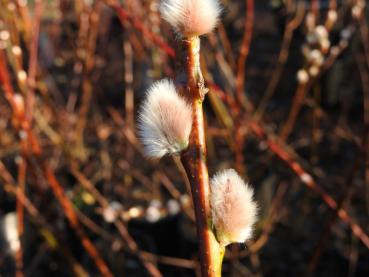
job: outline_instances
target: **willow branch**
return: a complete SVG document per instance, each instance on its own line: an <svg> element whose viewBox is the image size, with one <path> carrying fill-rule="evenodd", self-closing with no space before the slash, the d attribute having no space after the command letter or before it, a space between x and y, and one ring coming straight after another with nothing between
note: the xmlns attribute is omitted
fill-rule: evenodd
<svg viewBox="0 0 369 277"><path fill-rule="evenodd" d="M181 160L183 164L190 182L195 212L200 252L200 257L202 273L203 277L212 277L221 276L221 261L224 251L215 238L211 225L209 197L209 182L208 171L206 163L206 148L204 128L204 121L202 105L203 100L207 91L204 85L204 82L200 67L199 50L200 52L200 40L197 36L184 41L186 49L187 83L187 96L191 103L193 111L193 124L190 136L189 147L182 153Z"/></svg>

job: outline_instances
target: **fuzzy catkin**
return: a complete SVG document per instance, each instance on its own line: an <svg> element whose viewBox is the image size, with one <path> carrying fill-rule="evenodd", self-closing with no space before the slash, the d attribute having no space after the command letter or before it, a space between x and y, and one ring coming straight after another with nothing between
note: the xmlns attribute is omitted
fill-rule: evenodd
<svg viewBox="0 0 369 277"><path fill-rule="evenodd" d="M218 0L162 0L160 6L161 17L170 24L177 33L185 37L198 36L211 32L214 28L219 20L219 17L222 9Z"/></svg>
<svg viewBox="0 0 369 277"><path fill-rule="evenodd" d="M211 212L212 216L212 221L218 241L225 246L231 243L239 242L240 243L244 242L250 238L252 234L253 226L256 220L257 208L256 204L253 199L253 191L251 187L247 185L234 169L228 169L216 174L211 180L210 185L211 192L210 197Z"/></svg>
<svg viewBox="0 0 369 277"><path fill-rule="evenodd" d="M150 158L160 158L167 154L172 154L180 152L187 147L192 125L192 109L185 99L177 93L174 83L170 80L164 79L154 83L148 90L144 101L139 112L138 123L139 137L144 147L145 155Z"/></svg>

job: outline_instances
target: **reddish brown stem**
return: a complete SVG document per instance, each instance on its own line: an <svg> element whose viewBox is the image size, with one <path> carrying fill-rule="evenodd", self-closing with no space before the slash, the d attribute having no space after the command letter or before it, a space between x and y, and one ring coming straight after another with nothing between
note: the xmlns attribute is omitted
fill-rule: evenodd
<svg viewBox="0 0 369 277"><path fill-rule="evenodd" d="M20 242L21 242L19 247L16 253L15 259L16 261L16 277L22 277L24 276L23 269L23 246L24 224L24 207L23 202L17 199L16 207L17 219L17 229ZM23 158L19 160L18 171L18 187L23 193L25 190L25 185L27 165L24 159Z"/></svg>
<svg viewBox="0 0 369 277"><path fill-rule="evenodd" d="M236 81L236 95L237 99L241 102L244 100L243 97L245 86L245 65L249 52L252 35L253 26L254 18L254 0L246 0L246 13L245 26L244 35L240 51L240 55L238 61Z"/></svg>
<svg viewBox="0 0 369 277"><path fill-rule="evenodd" d="M26 133L31 127L32 123L35 95L36 79L38 63L38 47L42 6L42 2L38 0L35 3L35 12L33 23L32 39L30 45L30 53L28 73L27 93L26 98L27 98L25 116L23 113L19 114L22 118L20 121ZM22 202L17 200L16 210L17 212L17 223L18 233L21 243L16 255L16 277L24 277L23 266L23 256L22 239L24 232L24 206ZM21 146L22 158L19 163L18 170L18 185L20 190L25 193L26 187L27 164L26 160L28 153L28 147L30 143L27 136L26 138L21 138L20 144Z"/></svg>
<svg viewBox="0 0 369 277"><path fill-rule="evenodd" d="M209 193L210 193L208 172L206 162L206 149L202 103L206 93L206 90L200 67L199 53L200 49L200 40L197 36L184 41L187 50L186 55L188 81L187 86L188 97L191 103L193 111L193 123L190 137L189 146L182 154L181 159L190 182L195 212L200 254L201 268L203 277L213 277L220 276L221 270L221 259L223 251L216 240L211 228Z"/></svg>
<svg viewBox="0 0 369 277"><path fill-rule="evenodd" d="M175 57L175 54L174 49L169 46L163 39L154 33L149 30L141 21L132 17L118 2L119 1L111 0L110 1L106 0L105 2L116 11L118 16L122 22L127 21L128 21L132 24L134 28L142 32L143 37L147 38L153 42L153 43L158 45L167 55L171 57Z"/></svg>
<svg viewBox="0 0 369 277"><path fill-rule="evenodd" d="M363 112L364 126L362 143L364 151L363 150L364 156L364 182L366 185L366 196L369 200L369 69L365 65L363 57L357 54L356 59L360 75L362 85L363 97ZM367 203L367 210L369 210L369 203Z"/></svg>
<svg viewBox="0 0 369 277"><path fill-rule="evenodd" d="M318 241L315 247L315 249L310 261L308 267L306 271L306 277L312 276L316 269L316 267L324 250L327 246L327 242L328 242L331 235L332 229L337 220L337 214L333 210L328 218L328 219L321 233ZM363 157L359 152L353 165L349 173L344 182L345 186L342 194L340 198L337 202L337 208L338 210L344 207L350 200L352 196L355 187L353 184L353 180L355 177L360 166L361 161Z"/></svg>
<svg viewBox="0 0 369 277"><path fill-rule="evenodd" d="M109 269L105 263L100 256L100 255L96 248L91 241L86 235L79 222L75 211L72 204L69 199L65 195L64 190L62 186L58 181L55 176L52 170L43 162L43 169L46 178L49 184L53 191L55 196L61 205L68 220L71 226L79 237L83 246L90 256L94 261L97 267L103 276L109 277L113 276Z"/></svg>
<svg viewBox="0 0 369 277"><path fill-rule="evenodd" d="M288 116L287 120L283 126L281 131L280 138L282 141L286 141L291 133L294 127L300 110L303 104L304 99L307 91L307 87L306 84L299 84L299 86L298 86L292 103L292 107Z"/></svg>
<svg viewBox="0 0 369 277"><path fill-rule="evenodd" d="M319 11L320 7L319 0L312 0L311 3L311 12L314 14L316 22L317 22L319 14Z"/></svg>
<svg viewBox="0 0 369 277"><path fill-rule="evenodd" d="M295 29L299 27L305 15L305 11L304 4L298 4L295 17L287 23L284 33L278 60L276 67L273 71L273 73L266 89L266 91L256 111L256 115L258 118L262 118L262 115L267 105L268 101L273 95L277 87L283 72L283 70L289 56L289 50L293 35Z"/></svg>
<svg viewBox="0 0 369 277"><path fill-rule="evenodd" d="M36 79L38 63L38 50L39 40L40 26L42 7L42 1L38 0L35 3L35 12L32 38L30 48L30 54L28 74L28 86L27 97L26 116L29 126L31 125L32 121L34 104L35 100L35 95Z"/></svg>
<svg viewBox="0 0 369 277"><path fill-rule="evenodd" d="M337 1L335 0L330 0L329 3L329 9L331 10L335 10L337 7Z"/></svg>
<svg viewBox="0 0 369 277"><path fill-rule="evenodd" d="M95 54L96 44L98 33L98 28L100 20L101 2L99 1L95 1L94 7L89 16L89 20L86 27L88 32L84 46L86 49L86 56L84 60L84 65L82 85L82 89L81 106L79 110L79 115L78 120L76 126L77 155L82 159L86 158L86 153L84 145L84 138L85 128L87 124L89 112L93 94L93 83L91 79L91 75L93 71L95 64Z"/></svg>

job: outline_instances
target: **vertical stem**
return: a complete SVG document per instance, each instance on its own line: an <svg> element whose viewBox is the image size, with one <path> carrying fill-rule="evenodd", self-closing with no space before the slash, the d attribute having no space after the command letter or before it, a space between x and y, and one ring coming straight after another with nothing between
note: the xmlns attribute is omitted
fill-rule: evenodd
<svg viewBox="0 0 369 277"><path fill-rule="evenodd" d="M315 19L315 22L318 22L319 11L320 7L319 0L312 0L311 3L311 11L314 15Z"/></svg>
<svg viewBox="0 0 369 277"><path fill-rule="evenodd" d="M16 205L17 219L17 224L18 236L20 241L20 245L16 252L15 261L16 259L16 272L15 277L24 277L23 251L24 247L23 241L24 229L24 207L23 202L17 199ZM27 169L27 165L25 160L23 156L19 162L18 169L18 188L21 192L25 193L26 173ZM24 147L24 141L21 142L23 149Z"/></svg>
<svg viewBox="0 0 369 277"><path fill-rule="evenodd" d="M42 12L42 1L36 0L34 13L32 34L29 49L30 47L30 52L28 74L27 84L26 103L26 108L25 115L22 114L22 121L20 126L26 134L31 129L35 102L35 95L36 79L38 63L38 52L40 27ZM16 277L24 277L24 264L23 262L24 256L23 237L25 229L24 224L24 206L21 201L17 200L16 208L17 214L17 226L19 238L21 242L20 246L16 253ZM21 138L20 144L21 148L22 157L18 167L18 186L21 192L26 193L27 164L26 159L29 152L28 148L30 144L28 136L24 139Z"/></svg>
<svg viewBox="0 0 369 277"><path fill-rule="evenodd" d="M246 15L244 29L244 35L242 41L239 58L238 59L237 71L236 82L236 98L240 103L245 102L244 92L245 86L245 71L246 63L249 53L252 36L253 32L254 20L254 0L246 0Z"/></svg>
<svg viewBox="0 0 369 277"><path fill-rule="evenodd" d="M30 46L30 53L28 73L28 89L26 97L26 114L27 122L28 126L31 126L33 118L33 113L35 101L35 97L36 79L38 63L38 51L39 43L40 27L42 11L42 1L38 0L35 3L35 14L34 18L32 38Z"/></svg>
<svg viewBox="0 0 369 277"><path fill-rule="evenodd" d="M204 127L204 121L202 105L203 100L207 91L204 85L204 82L200 67L200 41L199 37L192 37L184 41L186 49L187 81L187 96L192 105L193 113L193 123L190 136L189 147L182 153L181 160L183 164L190 182L195 212L198 237L202 276L205 277L217 277L221 276L221 265L224 252L224 247L219 245L212 230L211 221L209 195L210 190L208 172L206 162L206 149Z"/></svg>
<svg viewBox="0 0 369 277"><path fill-rule="evenodd" d="M134 101L133 78L133 51L131 43L128 37L123 43L124 60L124 74L125 88L124 92L125 98L125 106L126 122L130 129L134 130ZM133 161L134 153L134 148L130 147L127 141L126 148L126 155L127 161L131 163ZM132 177L128 171L124 178L124 183L127 188L132 185Z"/></svg>
<svg viewBox="0 0 369 277"><path fill-rule="evenodd" d="M310 85L308 84L299 84L296 90L292 104L292 106L287 119L283 126L281 131L280 136L281 141L286 141L293 130L294 127L299 113L303 105L306 94Z"/></svg>

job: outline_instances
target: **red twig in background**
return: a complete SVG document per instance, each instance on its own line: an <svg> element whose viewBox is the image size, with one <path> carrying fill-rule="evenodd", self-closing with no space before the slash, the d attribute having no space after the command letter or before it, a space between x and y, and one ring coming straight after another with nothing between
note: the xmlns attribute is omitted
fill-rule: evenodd
<svg viewBox="0 0 369 277"><path fill-rule="evenodd" d="M337 0L329 0L329 9L334 10L337 8Z"/></svg>
<svg viewBox="0 0 369 277"><path fill-rule="evenodd" d="M158 36L154 33L149 30L140 20L136 19L129 15L127 11L116 1L112 0L108 0L105 2L117 12L117 14L122 22L127 21L131 23L134 28L141 32L142 32L143 37L144 37L150 40L155 44L157 45L166 53L171 57L175 57L175 53L174 49L167 44L162 38Z"/></svg>
<svg viewBox="0 0 369 277"><path fill-rule="evenodd" d="M266 107L268 101L273 95L276 89L282 75L284 67L287 61L289 54L289 50L294 31L295 29L299 27L304 17L305 13L304 2L300 2L297 4L297 8L295 17L286 23L286 27L283 36L282 43L280 51L276 68L273 71L270 82L269 82L265 92L256 111L256 115L258 118L262 118L263 113ZM291 4L289 1L287 3Z"/></svg>
<svg viewBox="0 0 369 277"><path fill-rule="evenodd" d="M35 8L33 21L32 34L30 49L30 53L27 84L28 86L26 101L26 117L30 127L32 123L34 104L35 100L35 94L36 80L38 60L38 49L39 41L40 25L42 9L42 0L35 0Z"/></svg>
<svg viewBox="0 0 369 277"><path fill-rule="evenodd" d="M338 214L334 211L332 211L325 225L318 241L316 244L315 249L306 271L306 277L311 276L314 272L320 258L323 252L324 248L326 248L329 237L332 231L332 227L333 227L337 220L337 216ZM344 181L344 187L343 192L337 202L337 208L338 210L344 207L347 202L349 201L352 196L355 187L353 182L359 168L360 163L363 157L362 153L357 153L356 159L352 167Z"/></svg>
<svg viewBox="0 0 369 277"><path fill-rule="evenodd" d="M270 233L272 232L275 222L283 209L284 199L284 198L287 193L288 188L288 184L284 182L282 182L278 187L268 212L270 214L268 222L265 223L261 234L255 242L249 247L249 251L252 253L256 253L257 252L268 242Z"/></svg>
<svg viewBox="0 0 369 277"><path fill-rule="evenodd" d="M250 45L253 32L254 12L254 0L246 0L246 16L244 30L244 34L238 59L237 71L236 80L236 96L239 102L244 102L245 78L246 78L245 74L245 70L247 58L250 51Z"/></svg>
<svg viewBox="0 0 369 277"><path fill-rule="evenodd" d="M244 26L244 34L241 45L240 54L238 58L236 78L236 94L235 100L240 103L245 103L245 81L246 77L245 72L247 60L250 50L250 46L252 38L253 33L254 19L254 0L245 0L246 12L246 16ZM245 132L240 123L239 120L235 127L235 158L236 170L242 174L246 173L245 172L244 167L244 160L243 147L245 143L245 137L248 132Z"/></svg>
<svg viewBox="0 0 369 277"><path fill-rule="evenodd" d="M318 20L319 14L319 9L320 7L319 0L311 0L311 11L314 15L316 21Z"/></svg>
<svg viewBox="0 0 369 277"><path fill-rule="evenodd" d="M93 91L93 83L90 77L95 65L95 57L96 43L100 18L101 8L102 4L101 1L95 1L93 8L89 13L88 22L86 22L86 26L87 36L84 42L84 48L86 51L84 61L83 75L82 82L82 91L81 104L79 110L79 115L78 120L76 124L76 128L77 134L76 141L77 145L76 150L80 159L86 159L87 156L84 145L84 139L85 129L87 122L89 112L92 99ZM80 36L84 36L83 32Z"/></svg>
<svg viewBox="0 0 369 277"><path fill-rule="evenodd" d="M39 211L32 203L29 198L25 195L24 191L17 187L13 178L2 162L0 160L0 176L5 182L4 188L6 192L14 195L17 199L17 201L22 203L26 210L33 220L43 228L40 232L44 235L44 240L50 244L53 244L49 242L51 241L59 239L57 235L55 230L48 224L46 219L42 215ZM57 240L56 245L50 245L51 248L55 247L60 249L62 253L71 265L71 267L76 276L86 277L88 275L86 271L73 257L69 249L61 242Z"/></svg>
<svg viewBox="0 0 369 277"><path fill-rule="evenodd" d="M225 54L230 65L233 70L236 70L236 63L234 55L232 49L231 44L227 35L224 24L220 22L218 26L218 30L217 34L219 34L219 36L224 48L225 48Z"/></svg>
<svg viewBox="0 0 369 277"><path fill-rule="evenodd" d="M17 111L13 113L13 122L19 122L23 121L24 112L20 111L19 105L14 99L15 92L14 91L9 80L10 78L5 61L5 56L2 50L0 50L0 84L2 84L5 95L5 97L9 103L13 111ZM21 242L18 250L17 250L15 259L16 263L16 276L19 277L23 276L23 258L22 241L24 229L24 210L23 205L21 201L17 201L16 207L17 217L17 229L20 242ZM19 162L18 169L18 185L24 192L26 169L26 164L24 158ZM26 146L23 141L22 146L22 151L24 151ZM22 118L16 118L20 116Z"/></svg>
<svg viewBox="0 0 369 277"><path fill-rule="evenodd" d="M133 78L133 66L134 62L132 45L127 39L123 43L123 52L125 57L124 66L124 75L125 89L123 94L125 98L125 116L127 125L130 129L134 130L134 101ZM128 160L132 160L134 156L134 149L128 146L129 142L127 142L126 151L126 157ZM132 184L132 176L128 173L125 177L125 183L129 188Z"/></svg>
<svg viewBox="0 0 369 277"><path fill-rule="evenodd" d="M29 48L30 52L28 75L27 81L26 110L22 111L22 107L18 107L18 114L24 118L19 120L23 123L20 127L24 129L25 134L27 134L32 125L33 113L35 98L35 93L38 58L38 46L40 29L40 25L42 9L42 2L38 0L35 3L35 7L32 31L31 44ZM21 243L16 255L16 266L17 264L16 276L20 277L24 276L23 269L23 259L22 240L24 232L24 207L22 201L17 201L16 212L17 210L17 227ZM20 136L21 140L21 147L22 157L19 161L18 168L18 186L25 194L26 187L27 165L27 155L29 154L28 147L30 143L28 134L27 137ZM20 114L25 112L25 114Z"/></svg>
<svg viewBox="0 0 369 277"><path fill-rule="evenodd" d="M114 226L115 225L124 241L127 245L131 252L138 256L144 266L150 274L150 276L157 277L161 277L162 275L155 265L151 261L146 261L139 248L137 244L131 236L123 222L119 218L114 221ZM87 178L86 176L75 167L77 166L72 166L71 171L72 173L82 186L93 195L103 209L109 208L109 202L94 186Z"/></svg>
<svg viewBox="0 0 369 277"><path fill-rule="evenodd" d="M364 180L366 185L366 192L367 208L369 211L369 64L365 64L360 56L357 56L356 59L360 75L362 86L363 96L363 100L364 108L363 106L364 116L363 114L364 121L364 125L362 145L363 146L365 170L364 176Z"/></svg>
<svg viewBox="0 0 369 277"><path fill-rule="evenodd" d="M303 84L299 84L294 95L294 97L291 105L291 109L290 111L287 119L283 126L282 126L280 134L280 138L282 141L286 141L293 130L294 127L300 110L304 103L304 100L307 92L310 86L310 84L305 84L301 83Z"/></svg>
<svg viewBox="0 0 369 277"><path fill-rule="evenodd" d="M24 225L24 206L22 202L17 200L16 206L17 222L17 227L20 244L15 256L16 264L16 277L20 277L24 276L23 259L23 247ZM24 193L25 189L26 179L26 174L27 166L26 161L24 158L20 158L18 162L18 179L17 181L19 189L21 189ZM22 148L22 152L25 151Z"/></svg>
<svg viewBox="0 0 369 277"><path fill-rule="evenodd" d="M31 129L28 129L26 133L30 148L27 157L32 153L34 157L36 157L51 188L55 196L63 208L63 211L71 226L79 237L83 246L87 252L94 261L97 267L100 271L102 275L108 277L113 276L106 264L105 264L96 248L91 241L86 235L79 223L71 201L65 196L63 187L57 180L52 170L41 157L42 152L37 139L33 134ZM4 89L5 94L12 108L16 108L14 98L14 91L11 85L7 68L4 52L0 50L0 82Z"/></svg>
<svg viewBox="0 0 369 277"><path fill-rule="evenodd" d="M83 246L87 252L91 257L94 261L97 267L103 276L109 277L113 275L101 257L95 246L87 236L81 226L78 220L77 216L75 212L72 204L69 199L65 195L64 190L61 184L57 180L52 170L43 162L42 167L46 178L49 184L53 191L56 198L61 205L66 216L72 228L73 228L80 239Z"/></svg>
<svg viewBox="0 0 369 277"><path fill-rule="evenodd" d="M335 209L340 219L348 225L349 225L352 231L363 243L369 249L369 237L357 223L350 217L345 209L339 208L336 201L329 195L318 185L310 174L306 172L300 164L295 160L292 157L285 149L286 145L281 145L275 140L270 139L261 126L257 123L251 121L250 126L256 136L265 141L271 151L275 154L288 165L293 172L300 177L301 181L309 188L316 192L330 208Z"/></svg>

